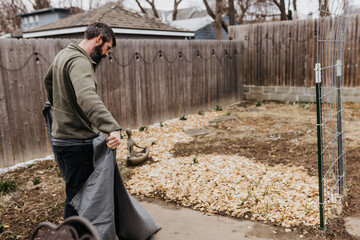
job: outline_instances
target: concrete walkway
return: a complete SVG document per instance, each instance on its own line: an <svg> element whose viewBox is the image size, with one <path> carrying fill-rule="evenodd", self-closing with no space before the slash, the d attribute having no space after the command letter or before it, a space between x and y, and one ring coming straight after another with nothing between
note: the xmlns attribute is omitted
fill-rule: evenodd
<svg viewBox="0 0 360 240"><path fill-rule="evenodd" d="M198 211L193 210L176 206L157 199L148 199L142 200L138 199L142 206L149 212L156 222L156 223L163 228L155 235L155 240L230 240L253 239L307 239L302 236L300 237L296 234L292 232L285 232L285 230L281 228L276 228L269 225L247 221L232 219L228 217L214 216L210 216Z"/></svg>

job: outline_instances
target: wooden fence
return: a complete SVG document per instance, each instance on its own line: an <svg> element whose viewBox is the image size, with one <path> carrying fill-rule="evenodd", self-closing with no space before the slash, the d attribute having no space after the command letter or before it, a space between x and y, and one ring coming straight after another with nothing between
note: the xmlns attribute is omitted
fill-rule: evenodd
<svg viewBox="0 0 360 240"><path fill-rule="evenodd" d="M303 86L307 87L315 85L315 76L316 46L317 42L316 35L318 19L312 20L288 21L270 23L234 26L229 28L229 38L238 41L242 43L241 51L244 57L241 62L243 71L242 76L244 85L271 86ZM346 38L344 56L344 72L345 86L349 87L360 86L360 43L359 39L360 29L359 23L360 19L360 15L354 15L349 17L347 23ZM324 19L325 24L331 24L331 18Z"/></svg>
<svg viewBox="0 0 360 240"><path fill-rule="evenodd" d="M135 128L170 119L221 105L238 101L243 99L240 58L240 42L234 41L183 41L161 40L120 40L112 51L111 60L105 58L96 71L98 82L98 93L121 126ZM58 51L67 46L71 40L57 39L41 39L19 40L12 39L0 41L0 168L13 165L17 163L51 154L42 113L42 109L46 100L46 95L43 83L43 79L47 69Z"/></svg>

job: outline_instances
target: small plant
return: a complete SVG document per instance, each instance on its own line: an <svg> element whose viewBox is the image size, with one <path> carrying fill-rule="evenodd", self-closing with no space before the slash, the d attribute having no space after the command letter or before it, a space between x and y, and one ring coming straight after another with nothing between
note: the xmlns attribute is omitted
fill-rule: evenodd
<svg viewBox="0 0 360 240"><path fill-rule="evenodd" d="M26 167L29 169L37 165L35 164L30 164Z"/></svg>
<svg viewBox="0 0 360 240"><path fill-rule="evenodd" d="M152 146L157 144L156 143L154 140L151 144Z"/></svg>
<svg viewBox="0 0 360 240"><path fill-rule="evenodd" d="M0 232L1 234L4 230L4 227L1 221L0 224Z"/></svg>
<svg viewBox="0 0 360 240"><path fill-rule="evenodd" d="M41 183L40 179L36 178L34 179L33 180L33 184L36 185L40 184Z"/></svg>
<svg viewBox="0 0 360 240"><path fill-rule="evenodd" d="M187 117L186 116L183 116L179 119L183 121L187 120Z"/></svg>
<svg viewBox="0 0 360 240"><path fill-rule="evenodd" d="M143 126L139 128L140 133L142 131L147 131L149 129L145 126Z"/></svg>
<svg viewBox="0 0 360 240"><path fill-rule="evenodd" d="M231 114L231 112L227 112L227 114L225 115L230 116Z"/></svg>
<svg viewBox="0 0 360 240"><path fill-rule="evenodd" d="M13 191L15 191L17 188L17 183L14 181L10 180L6 180L4 181L0 181L0 193L7 193Z"/></svg>
<svg viewBox="0 0 360 240"><path fill-rule="evenodd" d="M205 113L201 110L199 110L198 113L200 115L205 115Z"/></svg>
<svg viewBox="0 0 360 240"><path fill-rule="evenodd" d="M258 107L262 106L262 102L257 102L256 107Z"/></svg>
<svg viewBox="0 0 360 240"><path fill-rule="evenodd" d="M222 111L222 108L220 106L216 105L215 108L216 111Z"/></svg>
<svg viewBox="0 0 360 240"><path fill-rule="evenodd" d="M304 106L305 109L309 108L310 104L311 103L306 103Z"/></svg>
<svg viewBox="0 0 360 240"><path fill-rule="evenodd" d="M160 127L164 127L163 123L161 121L160 123Z"/></svg>
<svg viewBox="0 0 360 240"><path fill-rule="evenodd" d="M199 163L198 162L197 158L195 156L193 159L192 165L195 164Z"/></svg>

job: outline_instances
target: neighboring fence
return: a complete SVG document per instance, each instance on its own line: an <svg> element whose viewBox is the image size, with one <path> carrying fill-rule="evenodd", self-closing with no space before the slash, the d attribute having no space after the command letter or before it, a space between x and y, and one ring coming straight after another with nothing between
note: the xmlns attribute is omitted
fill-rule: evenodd
<svg viewBox="0 0 360 240"><path fill-rule="evenodd" d="M229 38L242 42L241 52L244 59L241 63L243 68L242 77L244 80L244 85L269 86L302 86L309 87L315 85L315 76L316 40L318 19L310 20L288 21L247 25L233 26L229 27ZM344 75L346 87L360 86L360 43L359 39L360 27L359 23L360 19L360 15L354 15L349 18L348 25L346 32L345 57L345 64ZM330 19L326 19L324 24L329 24Z"/></svg>
<svg viewBox="0 0 360 240"><path fill-rule="evenodd" d="M112 51L111 60L105 58L96 71L98 82L98 91L105 104L113 114L117 121L124 127L130 127L134 128L182 116L191 113L221 105L238 101L243 99L240 57L240 43L236 41L202 41L140 40L120 40ZM41 111L46 100L46 95L43 83L44 75L57 52L68 45L71 40L55 39L44 39L18 40L0 40L0 168L13 165L17 163L51 154Z"/></svg>

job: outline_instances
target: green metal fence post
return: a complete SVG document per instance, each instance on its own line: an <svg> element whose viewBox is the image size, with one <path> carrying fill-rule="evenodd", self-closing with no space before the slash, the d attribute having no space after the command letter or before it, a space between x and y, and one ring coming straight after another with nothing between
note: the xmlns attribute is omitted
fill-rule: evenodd
<svg viewBox="0 0 360 240"><path fill-rule="evenodd" d="M316 90L316 94L317 116L317 132L318 154L318 166L319 188L319 198L320 220L320 228L321 230L325 230L324 207L324 193L323 184L324 186L323 179L323 171L322 138L322 108L321 87L321 66L320 62L315 64Z"/></svg>
<svg viewBox="0 0 360 240"><path fill-rule="evenodd" d="M343 194L343 155L342 142L343 138L341 137L343 136L342 129L342 123L341 102L341 90L340 92L341 84L341 78L342 74L341 69L342 65L340 60L338 60L337 63L337 125L338 145L338 161L339 181L339 194Z"/></svg>

